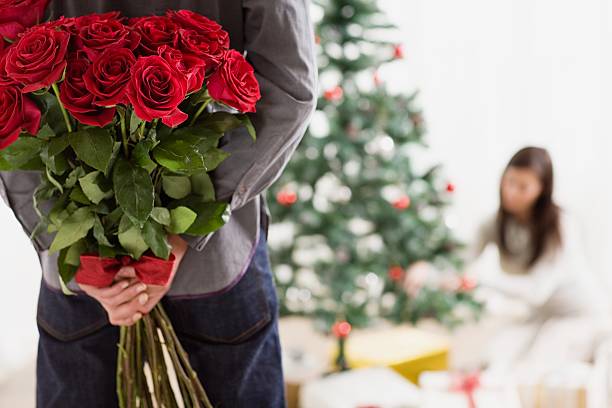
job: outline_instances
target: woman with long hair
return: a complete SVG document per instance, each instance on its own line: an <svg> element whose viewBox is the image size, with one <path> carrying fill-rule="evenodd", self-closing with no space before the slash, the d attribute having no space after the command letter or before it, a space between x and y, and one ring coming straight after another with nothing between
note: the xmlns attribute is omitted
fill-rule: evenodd
<svg viewBox="0 0 612 408"><path fill-rule="evenodd" d="M501 177L499 209L482 223L467 257L474 264L489 245L496 246L499 254L499 268L472 268L467 271L483 270L477 275L480 286L491 295L520 304L527 313L521 320L499 321L492 340L488 344L484 363L495 368L508 369L515 368L523 362L536 363L542 367L567 361L589 361L598 337L606 330L606 316L609 312L608 304L594 273L589 268L582 250L579 229L570 214L558 206L553 199L554 178L552 161L547 151L537 147L526 147L517 152L510 160Z"/></svg>

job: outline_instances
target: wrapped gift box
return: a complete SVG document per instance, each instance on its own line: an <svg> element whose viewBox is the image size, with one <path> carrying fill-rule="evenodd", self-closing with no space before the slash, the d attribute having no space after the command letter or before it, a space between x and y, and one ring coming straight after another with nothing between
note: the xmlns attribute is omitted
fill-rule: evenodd
<svg viewBox="0 0 612 408"><path fill-rule="evenodd" d="M377 366L385 366L391 368L407 379L417 384L420 372L429 371L444 370L448 369L449 344L447 338L407 326L398 326L379 329L373 328L352 333L346 341L346 358L351 368L361 368ZM337 353L337 345L332 347L331 357L333 362Z"/></svg>
<svg viewBox="0 0 612 408"><path fill-rule="evenodd" d="M524 367L516 374L516 380L523 408L604 408L589 401L593 382L593 366L589 364L576 362L563 364L553 368L531 367Z"/></svg>
<svg viewBox="0 0 612 408"><path fill-rule="evenodd" d="M311 320L300 317L285 317L280 320L279 328L283 357L282 355L286 394L288 408L298 408L300 391L303 384L311 380L318 379L331 370L327 356L329 348L333 342L332 338L317 332Z"/></svg>
<svg viewBox="0 0 612 408"><path fill-rule="evenodd" d="M420 392L417 387L391 369L384 367L375 367L371 368L350 370L345 372L332 374L322 378L305 383L301 388L299 408L364 408L368 407L385 408L414 408L421 407L421 399Z"/></svg>
<svg viewBox="0 0 612 408"><path fill-rule="evenodd" d="M467 389L462 389L461 384L463 378L468 378L459 374L447 372L423 372L420 378L423 399L422 408L470 408L470 400ZM473 401L476 408L521 408L520 402L514 386L508 378L499 376L489 373L484 373L477 376L477 380L472 393Z"/></svg>

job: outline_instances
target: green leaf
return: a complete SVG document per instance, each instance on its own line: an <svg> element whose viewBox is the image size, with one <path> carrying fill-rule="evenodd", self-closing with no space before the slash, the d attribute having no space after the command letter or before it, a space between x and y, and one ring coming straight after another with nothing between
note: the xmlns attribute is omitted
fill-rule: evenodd
<svg viewBox="0 0 612 408"><path fill-rule="evenodd" d="M205 167L207 171L211 171L217 168L219 164L221 164L226 158L230 156L230 154L220 149L216 148L211 148L205 153L204 158Z"/></svg>
<svg viewBox="0 0 612 408"><path fill-rule="evenodd" d="M242 122L238 115L223 111L219 111L207 115L198 122L198 126L206 127L216 132L223 133L241 126Z"/></svg>
<svg viewBox="0 0 612 408"><path fill-rule="evenodd" d="M191 104L195 106L208 101L212 99L211 98L208 92L208 89L204 88L203 88L199 91L198 91L191 96L190 96L189 100Z"/></svg>
<svg viewBox="0 0 612 408"><path fill-rule="evenodd" d="M122 209L118 207L118 208L115 209L106 217L107 225L118 225L120 222L120 220L124 214Z"/></svg>
<svg viewBox="0 0 612 408"><path fill-rule="evenodd" d="M154 207L151 214L151 218L160 224L167 226L169 226L171 222L170 212L167 208L161 207Z"/></svg>
<svg viewBox="0 0 612 408"><path fill-rule="evenodd" d="M68 282L72 280L76 273L78 268L77 267L66 262L66 256L69 249L64 247L59 253L57 262L59 274L61 279L62 287L66 286Z"/></svg>
<svg viewBox="0 0 612 408"><path fill-rule="evenodd" d="M113 196L113 191L111 190L103 191L99 184L100 182L100 171L93 171L84 176L79 179L79 183L81 187L83 192L92 203L97 204L103 200L109 198Z"/></svg>
<svg viewBox="0 0 612 408"><path fill-rule="evenodd" d="M130 119L130 134L135 133L136 131L143 121L143 120L138 117L135 112L136 111L132 111Z"/></svg>
<svg viewBox="0 0 612 408"><path fill-rule="evenodd" d="M28 136L21 136L13 143L4 149L0 151L0 157L11 166L11 169L18 169L33 160L37 158L42 149L45 142L34 137Z"/></svg>
<svg viewBox="0 0 612 408"><path fill-rule="evenodd" d="M251 137L253 141L256 141L256 131L251 120L249 116L244 114L245 115L239 115L240 121L241 119L242 124L246 129L248 133Z"/></svg>
<svg viewBox="0 0 612 408"><path fill-rule="evenodd" d="M93 229L93 233L94 237L100 245L111 247L112 247L112 244L111 244L106 236L104 228L98 216L96 214L94 221Z"/></svg>
<svg viewBox="0 0 612 408"><path fill-rule="evenodd" d="M45 92L32 98L37 99L42 106L42 110L43 114L41 119L41 123L48 124L52 130L56 135L65 134L67 131L66 125L57 97L53 94L49 92Z"/></svg>
<svg viewBox="0 0 612 408"><path fill-rule="evenodd" d="M48 145L42 151L40 156L42 160L48 169L55 174L60 175L64 174L70 167L68 161L63 153L51 156L48 151Z"/></svg>
<svg viewBox="0 0 612 408"><path fill-rule="evenodd" d="M146 170L123 159L119 159L115 165L113 173L113 184L118 204L123 210L132 220L142 227L150 215L154 204L154 187L150 177Z"/></svg>
<svg viewBox="0 0 612 408"><path fill-rule="evenodd" d="M215 191L214 186L210 177L206 172L199 172L201 173L196 173L191 176L192 193L201 197L202 201L215 201Z"/></svg>
<svg viewBox="0 0 612 408"><path fill-rule="evenodd" d="M118 239L123 248L135 259L137 259L149 248L143 237L140 227L134 224L126 214L121 219L119 227Z"/></svg>
<svg viewBox="0 0 612 408"><path fill-rule="evenodd" d="M90 209L85 207L83 207L78 209L63 221L50 247L50 252L56 252L71 245L80 239L85 237L94 224L94 216Z"/></svg>
<svg viewBox="0 0 612 408"><path fill-rule="evenodd" d="M171 218L171 222L168 230L172 233L177 234L184 233L194 222L197 218L197 215L194 211L187 207L182 206L178 206L170 211Z"/></svg>
<svg viewBox="0 0 612 408"><path fill-rule="evenodd" d="M166 233L162 225L150 219L145 224L143 231L144 240L156 256L167 260L170 254L171 248L167 240Z"/></svg>
<svg viewBox="0 0 612 408"><path fill-rule="evenodd" d="M60 182L55 179L51 174L50 169L48 166L45 170L45 174L47 178L48 181L59 190L60 193L63 193L63 187Z"/></svg>
<svg viewBox="0 0 612 408"><path fill-rule="evenodd" d="M203 127L190 127L178 129L171 136L164 139L153 150L153 156L158 163L168 169L181 174L192 174L203 170L207 171L212 170L208 166L215 163L218 159L219 153L212 160L207 158L209 154L208 151L216 146L222 134Z"/></svg>
<svg viewBox="0 0 612 408"><path fill-rule="evenodd" d="M67 188L71 188L75 186L79 178L85 175L85 172L83 168L79 166L72 170L68 175L65 182L64 181L64 186Z"/></svg>
<svg viewBox="0 0 612 408"><path fill-rule="evenodd" d="M105 257L112 258L116 257L119 253L119 252L116 248L102 245L98 245L98 253L100 257Z"/></svg>
<svg viewBox="0 0 612 408"><path fill-rule="evenodd" d="M78 267L80 264L80 255L86 251L86 243L83 238L72 245L68 248L65 257L65 262L71 265Z"/></svg>
<svg viewBox="0 0 612 408"><path fill-rule="evenodd" d="M64 136L57 137L50 140L48 144L48 155L51 157L61 153L70 145L68 135L62 135Z"/></svg>
<svg viewBox="0 0 612 408"><path fill-rule="evenodd" d="M74 201L81 204L88 205L92 204L79 185L78 185L74 187L70 193L69 197Z"/></svg>
<svg viewBox="0 0 612 408"><path fill-rule="evenodd" d="M157 167L157 164L151 159L150 155L150 151L154 148L157 143L150 139L145 139L138 143L135 147L132 153L132 157L138 165L144 168L150 173Z"/></svg>
<svg viewBox="0 0 612 408"><path fill-rule="evenodd" d="M41 171L45 170L45 166L40 157L38 156L24 164L19 167L20 170L28 170Z"/></svg>
<svg viewBox="0 0 612 408"><path fill-rule="evenodd" d="M48 139L52 138L56 136L56 133L47 122L45 124L41 126L37 134L36 133L36 137L43 139Z"/></svg>
<svg viewBox="0 0 612 408"><path fill-rule="evenodd" d="M113 152L114 145L114 141L109 131L103 128L88 128L88 129L69 134L69 142L80 160L97 170L105 172L109 166Z"/></svg>
<svg viewBox="0 0 612 408"><path fill-rule="evenodd" d="M202 236L217 230L227 223L230 217L231 211L228 203L214 202L203 202L191 205L190 208L197 213L197 217L191 226L187 229L186 234Z"/></svg>
<svg viewBox="0 0 612 408"><path fill-rule="evenodd" d="M180 199L185 197L191 193L191 182L189 176L184 176L162 175L162 186L165 193L170 197L176 199Z"/></svg>

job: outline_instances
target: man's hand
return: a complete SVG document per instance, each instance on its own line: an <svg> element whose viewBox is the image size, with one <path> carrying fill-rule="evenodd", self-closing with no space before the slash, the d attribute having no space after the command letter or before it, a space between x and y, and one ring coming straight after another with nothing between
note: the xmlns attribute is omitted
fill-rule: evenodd
<svg viewBox="0 0 612 408"><path fill-rule="evenodd" d="M175 256L175 263L169 280L166 285L146 285L137 279L134 268L130 266L122 267L115 277L115 281L110 287L100 288L88 285L79 285L82 290L101 304L107 312L111 324L118 326L129 326L135 323L145 314L151 311L169 290L177 270L184 255L188 248L188 244L177 235L169 235L168 240L172 248L172 252Z"/></svg>

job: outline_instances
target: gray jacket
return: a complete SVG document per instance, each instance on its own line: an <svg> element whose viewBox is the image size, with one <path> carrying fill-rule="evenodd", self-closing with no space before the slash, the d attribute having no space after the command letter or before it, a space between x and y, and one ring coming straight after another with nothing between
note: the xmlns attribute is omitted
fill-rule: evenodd
<svg viewBox="0 0 612 408"><path fill-rule="evenodd" d="M246 51L260 84L262 97L252 118L257 134L257 141L253 142L242 129L225 134L221 142L223 149L232 154L212 175L218 200L229 201L232 211L229 222L217 231L204 237L191 237L184 235L190 246L181 264L168 296L186 296L219 293L238 281L247 268L259 237L261 224L267 230L269 215L264 195L265 191L279 176L302 138L316 103L316 88L317 74L314 47L314 34L309 15L308 0L121 0L52 0L49 7L49 16L56 18L62 15L69 17L91 13L118 10L128 17L161 14L167 9L191 9L219 22L230 34L232 48ZM0 172L0 194L13 211L27 233L32 231L38 220L32 205L32 194L40 179L40 173L29 171ZM51 287L60 288L56 262L58 254L50 254L48 250L53 237L47 233L32 240L40 259L44 279ZM78 289L73 281L68 286L74 290Z"/></svg>

